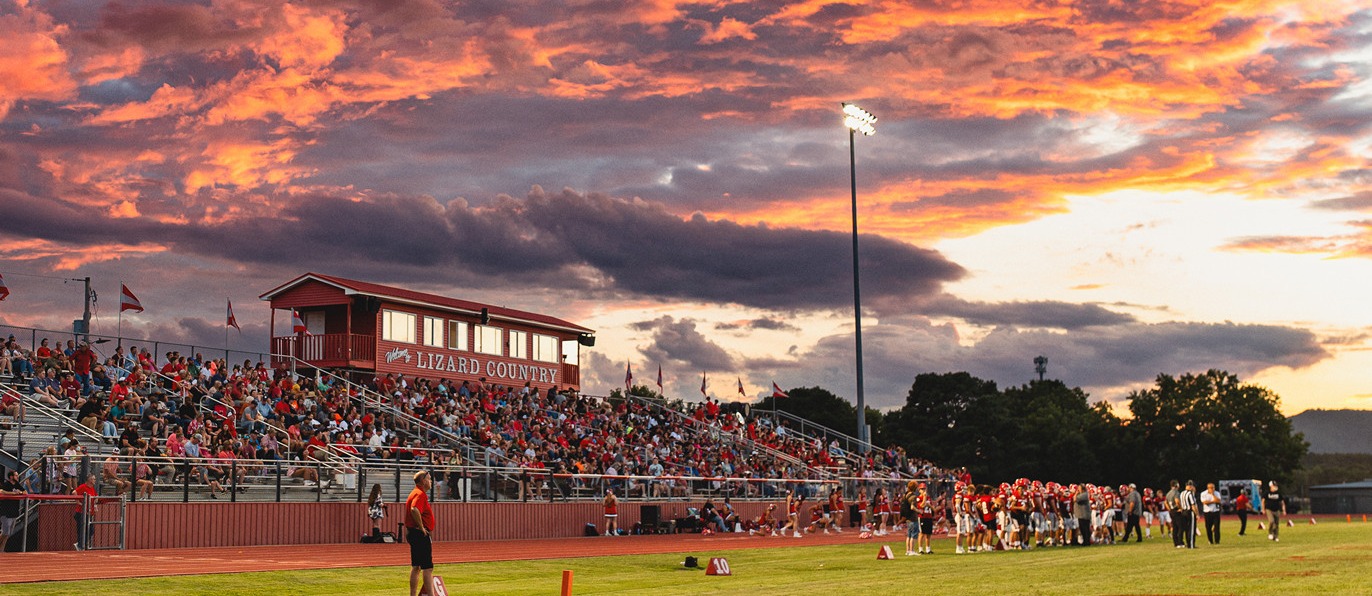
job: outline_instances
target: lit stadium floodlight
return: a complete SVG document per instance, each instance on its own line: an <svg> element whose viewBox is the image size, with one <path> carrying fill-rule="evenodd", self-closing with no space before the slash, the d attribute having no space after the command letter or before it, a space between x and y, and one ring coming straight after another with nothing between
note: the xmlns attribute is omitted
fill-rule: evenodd
<svg viewBox="0 0 1372 596"><path fill-rule="evenodd" d="M851 130L869 136L874 135L876 131L874 125L877 120L875 116L859 107L854 104L842 104L843 108L845 126Z"/></svg>
<svg viewBox="0 0 1372 596"><path fill-rule="evenodd" d="M850 167L850 175L852 206L853 282L854 298L856 382L857 435L860 451L865 454L870 440L865 418L865 406L864 385L859 264L858 223L855 143L855 133L860 132L865 136L870 136L876 133L874 125L878 118L854 104L842 103L844 122L849 131Z"/></svg>

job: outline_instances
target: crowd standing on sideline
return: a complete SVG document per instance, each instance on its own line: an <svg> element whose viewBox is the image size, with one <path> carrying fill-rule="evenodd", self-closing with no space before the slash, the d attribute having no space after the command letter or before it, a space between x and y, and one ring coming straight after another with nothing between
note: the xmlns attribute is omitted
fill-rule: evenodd
<svg viewBox="0 0 1372 596"><path fill-rule="evenodd" d="M1195 483L1173 481L1170 490L1139 489L1133 484L1114 487L1024 480L993 486L972 484L967 476L937 495L928 481L912 480L890 500L881 486L869 494L866 487L857 487L857 524L864 536L880 537L904 529L907 557L934 553L929 539L936 533L954 536L954 554L1052 547L1106 545L1138 542L1158 536L1170 536L1177 548L1195 548L1200 519L1206 522L1208 544L1220 545L1222 501L1212 481L1204 492L1197 492ZM742 522L739 528L757 536L790 536L801 539L806 533L840 533L844 512L842 491L834 489L823 503L809 503L803 492L791 490L785 498L785 518L776 517L777 504L770 505L757 519ZM1269 540L1277 540L1286 505L1273 480L1262 497L1268 520ZM1246 516L1254 510L1246 491L1239 493L1231 504L1241 521L1239 536L1246 535Z"/></svg>

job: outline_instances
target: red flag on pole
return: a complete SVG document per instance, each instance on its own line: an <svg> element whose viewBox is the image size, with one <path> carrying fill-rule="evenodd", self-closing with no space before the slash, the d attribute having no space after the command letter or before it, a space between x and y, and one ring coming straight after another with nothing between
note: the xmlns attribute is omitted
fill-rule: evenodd
<svg viewBox="0 0 1372 596"><path fill-rule="evenodd" d="M773 381L773 392L772 397L775 399L781 398L785 398L789 397L787 393L783 392L777 384Z"/></svg>
<svg viewBox="0 0 1372 596"><path fill-rule="evenodd" d="M702 382L700 390L703 396L708 396L707 391L706 375L705 372L702 372Z"/></svg>
<svg viewBox="0 0 1372 596"><path fill-rule="evenodd" d="M300 315L296 310L292 310L292 327L293 333L308 333L307 327Z"/></svg>
<svg viewBox="0 0 1372 596"><path fill-rule="evenodd" d="M2 301L9 296L10 292L3 279L3 275L0 275L0 301Z"/></svg>
<svg viewBox="0 0 1372 596"><path fill-rule="evenodd" d="M626 362L626 370L625 385L626 393L631 387L633 377L631 372L631 368L630 363Z"/></svg>
<svg viewBox="0 0 1372 596"><path fill-rule="evenodd" d="M120 308L120 312L131 310L143 313L144 309L136 296L128 289L126 285L121 284Z"/></svg>
<svg viewBox="0 0 1372 596"><path fill-rule="evenodd" d="M230 326L236 328L241 334L241 328L236 320L233 310L231 300L227 301L227 315L226 326Z"/></svg>
<svg viewBox="0 0 1372 596"><path fill-rule="evenodd" d="M739 394L746 397L745 389L740 376L738 379L738 390Z"/></svg>
<svg viewBox="0 0 1372 596"><path fill-rule="evenodd" d="M663 388L662 369L659 363L657 374L657 385L659 388L659 393L663 392Z"/></svg>

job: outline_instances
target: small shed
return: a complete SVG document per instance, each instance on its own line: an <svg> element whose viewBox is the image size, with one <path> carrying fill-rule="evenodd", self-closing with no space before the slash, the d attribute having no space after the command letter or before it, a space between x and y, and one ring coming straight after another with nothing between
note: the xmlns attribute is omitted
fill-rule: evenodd
<svg viewBox="0 0 1372 596"><path fill-rule="evenodd" d="M1314 486L1309 487L1309 495L1311 503L1311 512L1317 514L1367 514L1372 513L1372 478L1364 481Z"/></svg>

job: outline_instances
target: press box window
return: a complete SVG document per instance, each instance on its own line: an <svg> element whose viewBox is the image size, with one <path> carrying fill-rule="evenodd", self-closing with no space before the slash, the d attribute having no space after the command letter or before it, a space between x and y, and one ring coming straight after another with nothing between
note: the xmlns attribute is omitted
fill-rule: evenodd
<svg viewBox="0 0 1372 596"><path fill-rule="evenodd" d="M559 354L558 338L553 336L534 334L533 339L533 359L538 361L554 363L558 362Z"/></svg>
<svg viewBox="0 0 1372 596"><path fill-rule="evenodd" d="M469 323L461 321L448 321L448 341L447 348L466 351L469 350L468 341L468 331Z"/></svg>
<svg viewBox="0 0 1372 596"><path fill-rule="evenodd" d="M523 331L510 330L508 333L509 337L509 348L508 355L512 358L524 359L528 358L528 333Z"/></svg>
<svg viewBox="0 0 1372 596"><path fill-rule="evenodd" d="M494 355L503 355L501 343L502 329L498 327L478 325L474 326L474 351L485 354Z"/></svg>
<svg viewBox="0 0 1372 596"><path fill-rule="evenodd" d="M416 343L416 328L417 318L415 314L397 311L383 310L382 315L382 340L406 343Z"/></svg>
<svg viewBox="0 0 1372 596"><path fill-rule="evenodd" d="M423 328L424 345L438 347L443 347L443 319L432 317L424 317Z"/></svg>

